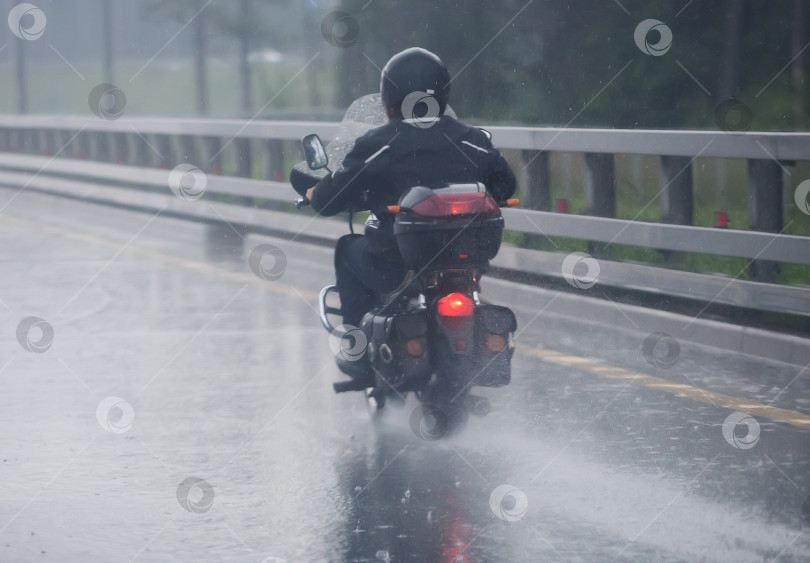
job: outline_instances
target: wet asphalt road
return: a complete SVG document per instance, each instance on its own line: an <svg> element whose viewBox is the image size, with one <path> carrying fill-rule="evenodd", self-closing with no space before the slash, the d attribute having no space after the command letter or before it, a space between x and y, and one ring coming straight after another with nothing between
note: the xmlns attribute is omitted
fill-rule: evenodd
<svg viewBox="0 0 810 563"><path fill-rule="evenodd" d="M334 396L329 385L340 377L314 309L316 291L332 280L331 251L287 241L248 236L243 250L235 233L212 237L209 227L23 192L0 215L0 561L584 561L810 561L810 521L802 519L801 506L810 493L810 430L758 417L759 438L746 450L745 430L723 437L723 423L734 410L518 354L513 361L513 383L508 388L479 391L492 400L492 413L472 420L459 435L437 441L420 440L408 424L414 401L372 425L360 394ZM810 373L791 366L684 344L672 369L656 368L645 361L640 346L646 334L631 327L606 327L542 313L532 302L517 302L521 343L692 386L810 415ZM288 258L287 270L278 281L261 280L248 269L246 253L261 242L278 245ZM26 350L17 337L22 319L39 316L53 328L52 346L41 353ZM21 339L31 348L48 327L39 324ZM15 192L0 188L0 209Z"/></svg>

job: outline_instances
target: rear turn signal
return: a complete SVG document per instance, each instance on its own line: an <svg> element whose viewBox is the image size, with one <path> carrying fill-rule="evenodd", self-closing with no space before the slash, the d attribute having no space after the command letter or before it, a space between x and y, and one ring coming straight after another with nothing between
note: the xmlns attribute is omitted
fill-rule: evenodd
<svg viewBox="0 0 810 563"><path fill-rule="evenodd" d="M409 356L417 358L423 356L424 352L424 346L421 339L412 339L407 341L405 347L406 352Z"/></svg>
<svg viewBox="0 0 810 563"><path fill-rule="evenodd" d="M461 317L472 316L474 309L474 303L471 299L460 293L453 293L444 297L438 301L438 315L446 317Z"/></svg>
<svg viewBox="0 0 810 563"><path fill-rule="evenodd" d="M518 199L510 199L508 200L507 201L507 207L511 208L514 207L518 206L520 204L520 200Z"/></svg>
<svg viewBox="0 0 810 563"><path fill-rule="evenodd" d="M401 212L401 207L398 205L394 205L390 206L387 206L387 210L389 214L397 214Z"/></svg>
<svg viewBox="0 0 810 563"><path fill-rule="evenodd" d="M486 339L486 346L489 352L493 354L497 354L504 351L506 347L506 343L505 339L501 336L496 334L489 334Z"/></svg>

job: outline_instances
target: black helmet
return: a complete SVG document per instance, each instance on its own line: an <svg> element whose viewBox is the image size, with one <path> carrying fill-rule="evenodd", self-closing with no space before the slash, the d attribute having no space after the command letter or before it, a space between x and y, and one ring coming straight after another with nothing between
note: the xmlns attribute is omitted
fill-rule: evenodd
<svg viewBox="0 0 810 563"><path fill-rule="evenodd" d="M407 106L404 113L413 114L415 107L420 101L427 105L428 118L444 115L449 95L450 76L442 60L436 55L424 49L418 48L409 48L393 56L382 70L380 90L383 104L388 118L407 117L425 118L425 112L416 111L417 115L403 115L403 106ZM431 96L438 103L438 107L430 100ZM428 95L419 95L420 92Z"/></svg>

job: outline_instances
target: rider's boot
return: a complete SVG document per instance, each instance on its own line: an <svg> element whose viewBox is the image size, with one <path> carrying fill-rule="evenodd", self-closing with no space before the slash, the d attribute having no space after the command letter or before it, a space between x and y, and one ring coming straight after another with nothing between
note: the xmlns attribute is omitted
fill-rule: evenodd
<svg viewBox="0 0 810 563"><path fill-rule="evenodd" d="M375 382L374 373L373 369L367 356L365 356L355 361L351 361L340 357L336 358L336 362L339 369L345 374L350 376L358 385L362 384L366 387L373 387Z"/></svg>

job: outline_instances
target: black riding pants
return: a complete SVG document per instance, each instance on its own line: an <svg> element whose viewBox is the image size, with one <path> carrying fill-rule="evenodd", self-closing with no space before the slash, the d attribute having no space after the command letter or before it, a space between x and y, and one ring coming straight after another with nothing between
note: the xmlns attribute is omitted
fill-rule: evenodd
<svg viewBox="0 0 810 563"><path fill-rule="evenodd" d="M335 251L336 283L340 297L344 323L358 327L364 314L374 307L377 295L391 292L399 286L406 273L406 268L401 259L395 260L384 259L369 253L370 238L362 235L345 235L339 239Z"/></svg>

